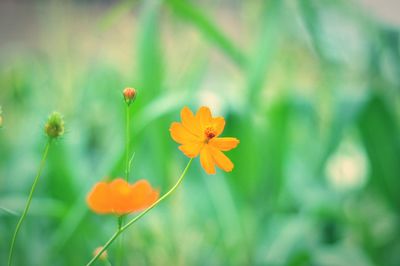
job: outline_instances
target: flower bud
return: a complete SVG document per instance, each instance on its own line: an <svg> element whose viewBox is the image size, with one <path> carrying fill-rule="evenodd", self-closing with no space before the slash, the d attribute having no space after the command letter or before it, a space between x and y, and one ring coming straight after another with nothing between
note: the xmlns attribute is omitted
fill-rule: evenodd
<svg viewBox="0 0 400 266"><path fill-rule="evenodd" d="M56 112L53 112L48 118L48 119L45 125L45 132L49 138L56 138L62 136L64 133L64 122L62 117L60 113Z"/></svg>
<svg viewBox="0 0 400 266"><path fill-rule="evenodd" d="M129 105L135 100L137 92L136 89L132 88L126 88L123 90L123 94L125 102Z"/></svg>
<svg viewBox="0 0 400 266"><path fill-rule="evenodd" d="M108 258L108 256L107 251L104 251L99 257L100 260L106 261ZM93 255L94 256L95 256L101 251L103 247L101 246L99 247L98 247L94 250Z"/></svg>

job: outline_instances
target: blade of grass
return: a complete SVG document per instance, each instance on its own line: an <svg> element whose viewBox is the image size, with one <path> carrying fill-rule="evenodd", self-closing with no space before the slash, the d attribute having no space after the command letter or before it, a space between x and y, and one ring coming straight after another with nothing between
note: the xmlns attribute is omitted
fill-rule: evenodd
<svg viewBox="0 0 400 266"><path fill-rule="evenodd" d="M360 117L358 126L369 158L372 172L372 179L370 185L375 185L387 199L388 204L399 211L400 194L397 192L400 185L399 172L400 174L400 165L399 161L400 155L399 138L400 134L393 116L394 112L390 111L381 98L375 95L370 101L363 111Z"/></svg>
<svg viewBox="0 0 400 266"><path fill-rule="evenodd" d="M160 15L162 4L158 1L144 1L143 13L139 22L141 26L139 31L137 51L139 83L138 88L138 102L148 102L154 95L158 95L162 87L164 76L164 65L163 56L161 50L161 38ZM134 113L137 108L137 103L135 103L133 113Z"/></svg>
<svg viewBox="0 0 400 266"><path fill-rule="evenodd" d="M194 26L212 43L221 49L235 64L241 68L245 67L246 60L245 56L223 33L218 29L217 25L198 8L190 4L186 1L178 0L169 0L165 2L168 4L168 5L175 13Z"/></svg>
<svg viewBox="0 0 400 266"><path fill-rule="evenodd" d="M119 3L118 3L113 7L108 12L102 19L99 24L100 29L102 30L106 30L112 26L117 21L122 17L127 14L131 11L135 4L139 3L139 1L137 0L126 0Z"/></svg>

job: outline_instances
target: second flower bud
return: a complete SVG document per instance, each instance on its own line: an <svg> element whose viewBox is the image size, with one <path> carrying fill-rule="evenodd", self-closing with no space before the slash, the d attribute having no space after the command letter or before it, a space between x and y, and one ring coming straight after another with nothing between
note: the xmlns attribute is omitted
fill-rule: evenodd
<svg viewBox="0 0 400 266"><path fill-rule="evenodd" d="M129 105L135 100L137 93L136 89L132 88L126 88L123 90L123 94L125 102Z"/></svg>

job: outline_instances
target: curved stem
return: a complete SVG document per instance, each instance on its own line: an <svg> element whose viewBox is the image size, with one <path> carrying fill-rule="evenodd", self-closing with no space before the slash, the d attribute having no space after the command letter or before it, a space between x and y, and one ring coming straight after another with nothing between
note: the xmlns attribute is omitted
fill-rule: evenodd
<svg viewBox="0 0 400 266"><path fill-rule="evenodd" d="M32 185L28 198L25 208L16 226L11 243L10 248L10 250L8 260L8 266L12 266L12 262L14 247L18 233L23 222L26 216L30 206L32 199L33 194L40 176L44 167L45 163L47 157L51 142L50 138L46 145L37 174Z"/></svg>
<svg viewBox="0 0 400 266"><path fill-rule="evenodd" d="M191 158L182 173L180 177L173 187L148 208L146 209L141 213L132 219L113 234L113 235L106 243L103 247L86 265L87 266L89 266L93 264L100 256L114 241L120 234L140 219L147 213L165 199L177 189L177 188L182 182L193 160L193 158Z"/></svg>

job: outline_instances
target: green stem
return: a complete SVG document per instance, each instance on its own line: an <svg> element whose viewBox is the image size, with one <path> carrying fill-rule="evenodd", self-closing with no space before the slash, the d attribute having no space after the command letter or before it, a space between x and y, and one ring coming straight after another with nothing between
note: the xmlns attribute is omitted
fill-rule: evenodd
<svg viewBox="0 0 400 266"><path fill-rule="evenodd" d="M126 180L130 179L129 178L130 168L129 162L130 158L129 150L130 142L130 115L129 104L126 104L126 129L125 133L126 137L125 144L125 166Z"/></svg>
<svg viewBox="0 0 400 266"><path fill-rule="evenodd" d="M120 266L118 265L122 265L123 253L123 237L121 237L118 242L118 247L117 252L116 261L115 265ZM118 216L118 231L120 231L122 227L124 220L124 216L120 216L119 218Z"/></svg>
<svg viewBox="0 0 400 266"><path fill-rule="evenodd" d="M130 108L129 110L130 104L126 103L126 109L125 134L125 176L127 181L129 180L130 168L130 154L129 150L130 144ZM119 242L119 245L117 257L117 261L116 265L121 265L122 258L123 256L123 239L121 238ZM124 222L124 216L120 216L118 219L118 230L120 230Z"/></svg>
<svg viewBox="0 0 400 266"><path fill-rule="evenodd" d="M8 266L12 266L12 261L14 248L17 236L21 226L26 216L30 206L32 199L33 194L40 176L45 165L45 162L47 157L51 142L50 138L46 145L37 174L32 185L28 198L25 208L16 226L11 243L10 248L10 250L8 260Z"/></svg>
<svg viewBox="0 0 400 266"><path fill-rule="evenodd" d="M89 266L93 264L100 256L114 241L120 234L140 219L147 213L165 199L177 189L177 188L182 182L193 160L193 158L191 158L182 173L180 177L174 186L167 192L154 203L149 207L146 209L141 213L132 219L113 234L113 235L106 243L103 247L85 266Z"/></svg>

